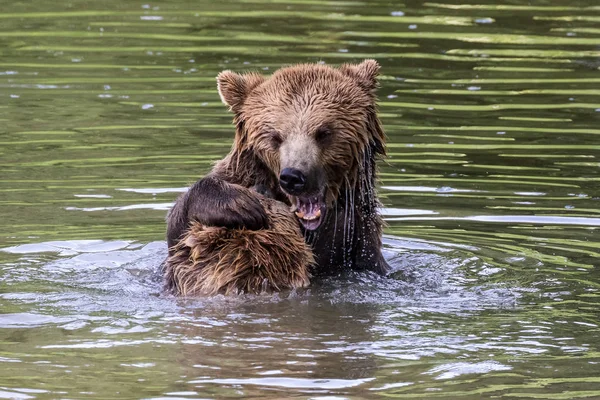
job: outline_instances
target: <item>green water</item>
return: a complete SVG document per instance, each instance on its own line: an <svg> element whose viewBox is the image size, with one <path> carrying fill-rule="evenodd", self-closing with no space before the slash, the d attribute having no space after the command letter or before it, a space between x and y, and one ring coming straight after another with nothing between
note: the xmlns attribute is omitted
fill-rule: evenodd
<svg viewBox="0 0 600 400"><path fill-rule="evenodd" d="M75 0L69 1L3 1L0 15L0 398L296 398L329 399L396 398L600 398L599 275L600 237L600 6L597 1L423 2L277 0L144 2ZM375 57L381 65L380 114L389 138L389 158L380 164L386 255L396 272L389 278L350 274L315 283L309 292L269 296L178 301L162 295L154 272L166 254L164 215L180 191L210 169L211 163L226 154L232 141L231 117L216 95L215 74L224 69L270 71L290 63L322 61L335 64Z"/></svg>

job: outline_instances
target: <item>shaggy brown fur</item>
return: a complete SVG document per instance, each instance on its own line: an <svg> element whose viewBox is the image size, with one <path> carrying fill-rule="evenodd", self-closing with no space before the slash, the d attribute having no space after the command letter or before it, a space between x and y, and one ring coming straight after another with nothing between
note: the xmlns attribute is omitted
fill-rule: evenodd
<svg viewBox="0 0 600 400"><path fill-rule="evenodd" d="M167 237L171 256L177 251L177 244L196 221L205 226L233 229L245 228L246 232L272 229L268 212L248 188L266 187L272 197L291 206L302 225L302 231L316 258L316 273L334 271L343 267L385 273L389 268L381 253L382 220L377 211L378 203L375 187L377 158L385 153L385 138L376 111L376 91L379 66L374 60L366 60L358 65L346 64L338 68L317 64L303 64L280 69L269 78L256 73L240 74L225 70L217 78L220 97L233 111L236 128L234 144L229 154L215 165L211 173L194 184L189 191L181 195L167 217L168 227Z"/></svg>
<svg viewBox="0 0 600 400"><path fill-rule="evenodd" d="M309 267L314 263L313 253L303 239L297 222L289 211L289 207L280 202L255 194L267 212L270 229L252 230L205 226L198 222L193 222L185 235L174 247L166 263L165 274L168 289L174 294L184 296L212 295L216 294L259 293L265 291L277 291L308 286L310 277Z"/></svg>

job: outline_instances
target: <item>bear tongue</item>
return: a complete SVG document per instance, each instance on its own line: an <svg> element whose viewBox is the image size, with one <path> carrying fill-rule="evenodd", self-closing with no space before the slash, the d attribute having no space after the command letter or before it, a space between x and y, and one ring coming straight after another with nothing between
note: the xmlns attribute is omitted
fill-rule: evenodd
<svg viewBox="0 0 600 400"><path fill-rule="evenodd" d="M295 214L299 219L306 229L312 230L317 229L321 222L322 210L322 205L320 201L316 198L302 198L298 197L296 207Z"/></svg>

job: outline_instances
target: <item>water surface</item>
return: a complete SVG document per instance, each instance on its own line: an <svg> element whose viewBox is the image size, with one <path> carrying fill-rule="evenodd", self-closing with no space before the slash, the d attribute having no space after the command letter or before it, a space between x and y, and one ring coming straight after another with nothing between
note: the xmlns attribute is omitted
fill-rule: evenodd
<svg viewBox="0 0 600 400"><path fill-rule="evenodd" d="M0 398L352 398L600 398L599 288L600 164L600 74L600 6L594 1L441 2L327 1L200 1L158 2L21 1L3 5L0 15L0 249ZM375 57L382 66L380 112L389 140L389 158L380 164L386 254L395 271L388 277L350 273L315 283L309 290L262 296L177 300L163 295L154 271L166 255L164 215L179 192L206 172L232 146L232 120L216 94L215 75L223 69L262 71L267 74L293 62L353 62Z"/></svg>

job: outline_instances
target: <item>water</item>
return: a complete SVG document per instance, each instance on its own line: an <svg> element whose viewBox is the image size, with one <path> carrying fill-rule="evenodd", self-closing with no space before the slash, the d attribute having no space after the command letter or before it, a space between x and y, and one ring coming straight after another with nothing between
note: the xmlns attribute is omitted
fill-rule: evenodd
<svg viewBox="0 0 600 400"><path fill-rule="evenodd" d="M595 1L438 2L268 1L92 2L77 0L70 2L43 1L3 3L0 15L0 211L0 398L303 398L322 399L395 397L410 398L600 398L600 345L598 338L600 220L598 119L600 115L600 8ZM270 296L178 300L162 295L154 271L166 255L164 215L178 193L228 152L232 139L231 117L216 95L215 76L222 69L271 71L288 63L321 61L334 64L374 57L381 63L380 113L389 138L389 158L380 164L383 210L387 223L384 251L395 270L389 278L350 273L315 283L310 290Z"/></svg>

